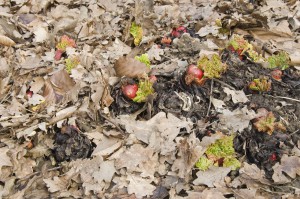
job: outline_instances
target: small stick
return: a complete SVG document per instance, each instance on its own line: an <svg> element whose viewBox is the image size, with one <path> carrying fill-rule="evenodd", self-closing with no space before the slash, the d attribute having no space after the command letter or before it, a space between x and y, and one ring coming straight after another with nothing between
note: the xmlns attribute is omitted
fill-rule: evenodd
<svg viewBox="0 0 300 199"><path fill-rule="evenodd" d="M214 78L213 80L214 80L219 83L227 87L228 87L233 90L237 90L235 88L220 80Z"/></svg>
<svg viewBox="0 0 300 199"><path fill-rule="evenodd" d="M37 171L37 172L32 173L20 179L20 181L22 181L32 177L32 176L37 175L41 173L41 171ZM51 168L47 170L48 172L51 171L57 170L63 168L60 166L52 168Z"/></svg>
<svg viewBox="0 0 300 199"><path fill-rule="evenodd" d="M206 117L208 117L210 111L212 100L212 98L213 87L214 81L213 83L214 79L212 79L211 82L210 95L209 100L209 104L207 112Z"/></svg>
<svg viewBox="0 0 300 199"><path fill-rule="evenodd" d="M79 35L83 27L82 25L78 33L77 34L75 41L75 44L77 42Z"/></svg>
<svg viewBox="0 0 300 199"><path fill-rule="evenodd" d="M285 99L293 101L300 102L300 100L287 97L281 96L274 96L266 94L264 94L264 96L268 96L274 98L278 98Z"/></svg>
<svg viewBox="0 0 300 199"><path fill-rule="evenodd" d="M114 125L122 134L126 134L125 133L120 127L120 126L110 119L101 113L101 111L99 111L99 115L102 117L110 123Z"/></svg>

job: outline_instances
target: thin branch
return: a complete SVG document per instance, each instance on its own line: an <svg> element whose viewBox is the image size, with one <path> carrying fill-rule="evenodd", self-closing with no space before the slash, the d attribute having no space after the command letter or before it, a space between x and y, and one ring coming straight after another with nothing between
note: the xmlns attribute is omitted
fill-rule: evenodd
<svg viewBox="0 0 300 199"><path fill-rule="evenodd" d="M125 132L121 129L119 125L112 120L101 113L101 111L99 111L99 115L110 123L114 125L122 134L125 134Z"/></svg>
<svg viewBox="0 0 300 199"><path fill-rule="evenodd" d="M37 175L41 173L41 171L37 171L37 172L32 173L18 180L22 181L32 177L33 176ZM51 171L57 170L63 168L60 166L52 168L51 168L47 170L48 172Z"/></svg>
<svg viewBox="0 0 300 199"><path fill-rule="evenodd" d="M212 95L213 89L214 79L211 80L210 95L209 100L209 104L207 112L206 117L208 117L210 111L212 100Z"/></svg>
<svg viewBox="0 0 300 199"><path fill-rule="evenodd" d="M266 94L264 94L264 96L273 97L271 98L276 98L285 99L297 102L300 102L300 100L292 98L281 96L274 96Z"/></svg>
<svg viewBox="0 0 300 199"><path fill-rule="evenodd" d="M221 84L222 84L222 85L227 87L233 90L237 90L235 88L224 82L218 79L214 79L216 78L212 79Z"/></svg>

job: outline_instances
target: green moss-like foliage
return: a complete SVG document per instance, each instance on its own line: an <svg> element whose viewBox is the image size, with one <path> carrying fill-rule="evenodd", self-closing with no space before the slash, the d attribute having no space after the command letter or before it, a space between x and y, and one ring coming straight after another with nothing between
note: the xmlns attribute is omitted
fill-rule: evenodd
<svg viewBox="0 0 300 199"><path fill-rule="evenodd" d="M289 67L290 57L289 59L289 54L287 52L283 51L279 52L277 55L273 55L269 57L268 56L267 62L268 60L269 65L268 67L273 69L274 68L281 68L279 69L284 70L288 68Z"/></svg>
<svg viewBox="0 0 300 199"><path fill-rule="evenodd" d="M67 36L65 35L61 37L61 40L56 46L57 49L60 50L64 52L65 51L67 47L74 47L72 48L76 47L75 41Z"/></svg>
<svg viewBox="0 0 300 199"><path fill-rule="evenodd" d="M229 167L233 170L235 170L241 166L241 164L235 157L235 151L233 145L233 141L234 137L233 135L231 136L225 136L222 138L218 140L213 144L209 146L205 153L207 157L201 157L195 166L200 169L203 170L207 170L214 162L214 165L219 166ZM219 165L220 162L222 162L222 165ZM221 160L223 161L218 161Z"/></svg>
<svg viewBox="0 0 300 199"><path fill-rule="evenodd" d="M135 56L135 59L143 63L145 63L148 68L150 68L150 64L151 64L149 59L148 54L143 54L140 56Z"/></svg>
<svg viewBox="0 0 300 199"><path fill-rule="evenodd" d="M271 81L266 78L257 78L259 79L255 79L249 84L249 88L252 90L263 92L270 91L271 89Z"/></svg>
<svg viewBox="0 0 300 199"><path fill-rule="evenodd" d="M198 62L197 65L200 69L204 71L204 77L209 78L220 78L221 74L225 72L226 68L226 64L222 63L220 57L216 54L212 55L211 59L210 60L207 56L203 56Z"/></svg>
<svg viewBox="0 0 300 199"><path fill-rule="evenodd" d="M276 119L273 113L271 112L267 112L269 113L265 116L256 119L258 120L253 124L256 129L260 132L265 132L269 134L269 135L273 135L272 134L276 128L277 129L283 131L285 131L286 130L284 125L280 122L276 122L275 123Z"/></svg>
<svg viewBox="0 0 300 199"><path fill-rule="evenodd" d="M235 50L240 50L240 49L244 51L245 50L249 48L249 45L252 45L248 43L248 41L243 38L243 36L235 34L228 43L228 46L232 46L234 49Z"/></svg>
<svg viewBox="0 0 300 199"><path fill-rule="evenodd" d="M213 166L213 161L208 159L209 158L204 157L203 155L197 162L195 166L201 170L204 171L208 169L212 164Z"/></svg>
<svg viewBox="0 0 300 199"><path fill-rule="evenodd" d="M133 99L134 102L139 102L137 103L145 102L147 98L149 95L154 93L153 83L148 80L150 79L145 79L147 80L141 80L139 81L138 90L136 94L136 97L134 98Z"/></svg>
<svg viewBox="0 0 300 199"><path fill-rule="evenodd" d="M143 35L143 31L140 25L139 27L134 21L131 25L130 29L130 33L134 38L134 43L136 46L139 45L142 39Z"/></svg>
<svg viewBox="0 0 300 199"><path fill-rule="evenodd" d="M78 57L70 57L72 58L68 58L65 60L66 64L65 67L66 65L66 71L69 73L71 73L71 70L77 66L80 62Z"/></svg>

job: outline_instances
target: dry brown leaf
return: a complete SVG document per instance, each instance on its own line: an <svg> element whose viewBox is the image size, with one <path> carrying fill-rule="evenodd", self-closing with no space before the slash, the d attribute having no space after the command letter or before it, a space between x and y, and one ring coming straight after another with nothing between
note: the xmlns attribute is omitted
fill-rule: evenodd
<svg viewBox="0 0 300 199"><path fill-rule="evenodd" d="M71 77L69 75L65 70L60 70L52 75L51 78L45 81L45 87L43 95L47 103L57 103L61 101L66 94L70 92L74 88L75 84Z"/></svg>
<svg viewBox="0 0 300 199"><path fill-rule="evenodd" d="M6 46L11 46L15 45L15 42L11 39L10 38L3 35L0 35L0 44Z"/></svg>
<svg viewBox="0 0 300 199"><path fill-rule="evenodd" d="M296 175L300 175L300 157L294 156L289 156L285 154L284 154L281 159L281 164L277 163L273 168L274 168L274 173L272 177L275 182L283 183L291 181L286 177L283 175L286 174L293 179L296 178Z"/></svg>
<svg viewBox="0 0 300 199"><path fill-rule="evenodd" d="M149 73L150 71L150 69L145 65L147 64L142 63L136 59L123 56L124 57L120 57L115 63L114 67L117 76L122 77L124 76L134 78L143 76L145 73Z"/></svg>

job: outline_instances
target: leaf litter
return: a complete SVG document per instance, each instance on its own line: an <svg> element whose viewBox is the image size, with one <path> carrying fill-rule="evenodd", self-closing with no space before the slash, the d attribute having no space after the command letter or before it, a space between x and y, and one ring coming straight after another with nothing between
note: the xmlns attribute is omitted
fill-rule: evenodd
<svg viewBox="0 0 300 199"><path fill-rule="evenodd" d="M0 198L211 198L268 198L272 197L293 198L299 197L299 117L300 113L299 104L299 21L300 5L298 1L196 1L183 0L177 1L114 0L110 2L60 0L56 1L17 1L1 3L0 42L2 55L0 73ZM194 164L224 135L235 136L233 143L235 156L241 164L241 168L234 170L224 166L221 158L205 171L199 170ZM155 92L145 97L142 103L133 102L122 94L122 82L138 82L139 78L149 77ZM200 86L194 83L187 85L185 79L186 69L191 64L198 65L204 72L204 79ZM228 44L233 33L241 36L237 45L248 44L242 48L230 48ZM268 89L251 89L251 82L267 79ZM217 56L223 66L221 74L211 76L219 69L211 64ZM274 79L271 72L278 69L282 71L281 78ZM148 55L147 65L136 58ZM280 59L281 54L288 55L288 59Z"/></svg>

